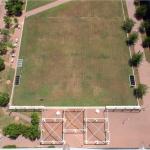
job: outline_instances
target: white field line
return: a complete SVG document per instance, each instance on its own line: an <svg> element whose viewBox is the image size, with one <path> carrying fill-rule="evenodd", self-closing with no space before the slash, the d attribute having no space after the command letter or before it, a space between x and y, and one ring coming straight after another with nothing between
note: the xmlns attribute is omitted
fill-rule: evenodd
<svg viewBox="0 0 150 150"><path fill-rule="evenodd" d="M85 125L85 144L87 144L87 118L86 113L85 115L85 119L86 121L84 121Z"/></svg>
<svg viewBox="0 0 150 150"><path fill-rule="evenodd" d="M51 110L58 109L68 110L71 109L79 109L83 108L82 109L84 108L85 110L88 109L101 109L105 108L105 107L91 107L93 106L89 107L81 107L83 106L77 107L60 107L62 106L58 107L54 107L38 106L9 106L9 109L12 110L41 110L39 111L44 110L53 109ZM109 111L110 110L141 110L141 106L107 106L106 105L106 109Z"/></svg>
<svg viewBox="0 0 150 150"><path fill-rule="evenodd" d="M43 126L41 122L40 124L40 131L41 129L40 136L40 141L43 141Z"/></svg>
<svg viewBox="0 0 150 150"><path fill-rule="evenodd" d="M103 121L107 118L96 118L92 117L94 118L87 118L86 117L87 121L92 121L92 119L94 123L95 121L96 120L103 120Z"/></svg>
<svg viewBox="0 0 150 150"><path fill-rule="evenodd" d="M107 142L105 141L87 141L86 145L96 145L105 144Z"/></svg>
<svg viewBox="0 0 150 150"><path fill-rule="evenodd" d="M69 132L73 131L71 132L78 131L76 132L82 131L83 133L84 129L78 129L72 128L66 129L66 128L63 130L66 134L67 130Z"/></svg>
<svg viewBox="0 0 150 150"><path fill-rule="evenodd" d="M21 45L23 32L24 26L25 17L23 16L24 18L23 19L21 31L21 35L18 49L18 55L16 59L16 63L14 76L12 89L11 92L10 100L9 105L10 107L12 104L13 99L15 84L15 79L17 72L17 67L18 69L17 65L19 57ZM25 10L23 15L25 14L27 6L27 0L26 1L25 6Z"/></svg>
<svg viewBox="0 0 150 150"><path fill-rule="evenodd" d="M106 143L108 143L109 145L110 141L110 134L109 125L109 121L108 110L106 108L105 117L104 115L105 119L105 131L108 131L105 133L106 137ZM107 128L106 129L106 127L107 127Z"/></svg>
<svg viewBox="0 0 150 150"><path fill-rule="evenodd" d="M44 121L49 120L55 121L56 119L56 121L59 120L63 120L63 118L42 118L42 121L46 120Z"/></svg>
<svg viewBox="0 0 150 150"><path fill-rule="evenodd" d="M63 129L62 137L63 135L63 140L64 144L66 144L65 137L65 121L63 121L63 125L62 123L63 128L62 131ZM63 111L62 118L63 116L63 120L66 120L65 115L65 111Z"/></svg>
<svg viewBox="0 0 150 150"><path fill-rule="evenodd" d="M64 141L40 141L40 143L44 145L45 144L46 145L50 144L54 145L58 145L62 144L60 145L64 144ZM46 149L46 148L45 147L45 149Z"/></svg>

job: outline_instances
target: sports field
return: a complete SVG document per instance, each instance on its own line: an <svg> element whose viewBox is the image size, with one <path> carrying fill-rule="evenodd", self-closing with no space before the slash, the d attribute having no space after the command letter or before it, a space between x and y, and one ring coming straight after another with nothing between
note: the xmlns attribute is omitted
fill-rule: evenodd
<svg viewBox="0 0 150 150"><path fill-rule="evenodd" d="M19 86L15 86L14 92L13 103L15 105L34 105L57 106L91 106L114 105L136 105L136 101L133 95L133 91L129 86L128 75L132 74L131 69L128 65L129 53L128 48L125 43L126 36L121 29L123 18L122 9L120 0L110 1L100 0L86 1L75 1L64 4L26 19L24 29L20 55L20 58L23 58L23 67L17 71L17 75L21 75L21 82Z"/></svg>

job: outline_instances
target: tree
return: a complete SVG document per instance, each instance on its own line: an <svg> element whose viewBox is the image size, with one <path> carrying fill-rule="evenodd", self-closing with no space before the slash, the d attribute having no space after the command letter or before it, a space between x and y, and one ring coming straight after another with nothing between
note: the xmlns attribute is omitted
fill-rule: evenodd
<svg viewBox="0 0 150 150"><path fill-rule="evenodd" d="M144 38L146 39L144 39L142 44L144 48L145 47L150 47L150 36L146 37Z"/></svg>
<svg viewBox="0 0 150 150"><path fill-rule="evenodd" d="M1 58L0 59L0 71L4 70L5 68L4 60Z"/></svg>
<svg viewBox="0 0 150 150"><path fill-rule="evenodd" d="M147 89L148 89L146 85L143 84L139 84L137 88L135 88L134 93L135 97L139 99L142 99L145 94L147 93Z"/></svg>
<svg viewBox="0 0 150 150"><path fill-rule="evenodd" d="M147 10L147 6L145 5L141 5L137 7L136 10L135 16L139 19L140 19L146 16Z"/></svg>
<svg viewBox="0 0 150 150"><path fill-rule="evenodd" d="M144 21L142 22L141 23L139 29L140 32L143 33L146 31L146 32L150 32L150 21Z"/></svg>
<svg viewBox="0 0 150 150"><path fill-rule="evenodd" d="M14 8L14 15L16 16L20 16L22 13L22 4L21 3L17 3Z"/></svg>
<svg viewBox="0 0 150 150"><path fill-rule="evenodd" d="M128 33L131 32L132 28L134 25L134 21L132 19L128 19L125 21L124 22L122 26L123 30Z"/></svg>
<svg viewBox="0 0 150 150"><path fill-rule="evenodd" d="M143 24L144 27L147 32L150 32L150 20L146 20L148 21L144 21Z"/></svg>
<svg viewBox="0 0 150 150"><path fill-rule="evenodd" d="M139 66L139 65L141 62L143 58L143 53L139 51L138 53L133 54L132 58L129 60L130 64L130 65L135 67Z"/></svg>
<svg viewBox="0 0 150 150"><path fill-rule="evenodd" d="M137 7L140 3L140 0L134 0L134 3Z"/></svg>
<svg viewBox="0 0 150 150"><path fill-rule="evenodd" d="M134 45L135 41L136 42L138 38L138 34L135 32L134 32L130 34L126 41L128 45Z"/></svg>
<svg viewBox="0 0 150 150"><path fill-rule="evenodd" d="M20 16L22 14L23 4L22 0L7 0L5 5L6 11L7 9L7 14L11 16Z"/></svg>
<svg viewBox="0 0 150 150"><path fill-rule="evenodd" d="M39 117L37 113L32 113L31 118L31 124L36 126L37 125L38 127L39 123Z"/></svg>
<svg viewBox="0 0 150 150"><path fill-rule="evenodd" d="M0 93L0 106L5 107L9 102L9 95L6 93Z"/></svg>
<svg viewBox="0 0 150 150"><path fill-rule="evenodd" d="M12 23L12 19L8 16L4 16L5 27L7 28L11 28L10 27Z"/></svg>

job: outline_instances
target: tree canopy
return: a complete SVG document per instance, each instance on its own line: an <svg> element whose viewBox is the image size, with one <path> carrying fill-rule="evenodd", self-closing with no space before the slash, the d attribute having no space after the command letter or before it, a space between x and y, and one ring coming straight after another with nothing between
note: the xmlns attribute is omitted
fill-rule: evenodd
<svg viewBox="0 0 150 150"><path fill-rule="evenodd" d="M143 47L150 47L150 36L148 36L144 38L143 43Z"/></svg>
<svg viewBox="0 0 150 150"><path fill-rule="evenodd" d="M146 93L147 93L147 88L148 90L147 86L143 84L139 84L137 88L135 88L134 93L135 97L137 98L141 98L141 100Z"/></svg>
<svg viewBox="0 0 150 150"><path fill-rule="evenodd" d="M6 3L5 7L7 10L7 14L11 16L20 16L22 13L23 5L23 1L21 0L7 0Z"/></svg>
<svg viewBox="0 0 150 150"><path fill-rule="evenodd" d="M134 21L133 20L128 18L126 21L125 20L122 26L123 30L128 33L131 32L132 28L134 25Z"/></svg>
<svg viewBox="0 0 150 150"><path fill-rule="evenodd" d="M138 38L138 34L135 32L134 32L130 34L126 41L128 45L134 45L135 41L136 42Z"/></svg>
<svg viewBox="0 0 150 150"><path fill-rule="evenodd" d="M136 12L135 14L138 19L140 19L146 16L147 12L147 6L145 5L141 5L137 7Z"/></svg>
<svg viewBox="0 0 150 150"><path fill-rule="evenodd" d="M139 65L141 62L143 58L143 53L139 51L138 53L133 54L132 58L130 60L130 65L134 67L140 66Z"/></svg>
<svg viewBox="0 0 150 150"><path fill-rule="evenodd" d="M10 27L12 23L12 19L8 16L4 16L5 27L7 28L11 28Z"/></svg>

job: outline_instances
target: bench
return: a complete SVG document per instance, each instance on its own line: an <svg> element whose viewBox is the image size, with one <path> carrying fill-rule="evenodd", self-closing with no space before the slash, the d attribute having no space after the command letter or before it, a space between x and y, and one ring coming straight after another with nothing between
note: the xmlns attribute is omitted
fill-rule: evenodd
<svg viewBox="0 0 150 150"><path fill-rule="evenodd" d="M135 87L136 86L135 77L134 75L129 75L130 88L131 87Z"/></svg>

